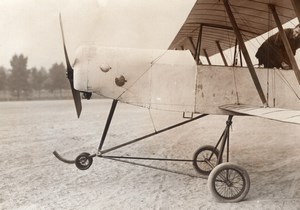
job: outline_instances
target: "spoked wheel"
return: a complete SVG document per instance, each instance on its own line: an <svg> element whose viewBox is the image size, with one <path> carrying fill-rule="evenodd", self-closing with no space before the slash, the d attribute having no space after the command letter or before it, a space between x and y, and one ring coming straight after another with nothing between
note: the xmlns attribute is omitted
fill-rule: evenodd
<svg viewBox="0 0 300 210"><path fill-rule="evenodd" d="M78 169L82 170L86 170L91 166L93 162L93 158L92 157L91 158L89 153L81 153L75 160L75 164Z"/></svg>
<svg viewBox="0 0 300 210"><path fill-rule="evenodd" d="M217 162L219 154L219 150L215 148L216 147L210 145L206 145L206 146L201 147L194 153L193 160L193 165L196 171L200 174L202 178L207 178L211 171L217 166Z"/></svg>
<svg viewBox="0 0 300 210"><path fill-rule="evenodd" d="M217 201L224 202L238 202L244 199L248 193L250 188L250 179L248 174L245 169L231 163L222 163L213 169L210 174L208 180L208 186L213 196Z"/></svg>

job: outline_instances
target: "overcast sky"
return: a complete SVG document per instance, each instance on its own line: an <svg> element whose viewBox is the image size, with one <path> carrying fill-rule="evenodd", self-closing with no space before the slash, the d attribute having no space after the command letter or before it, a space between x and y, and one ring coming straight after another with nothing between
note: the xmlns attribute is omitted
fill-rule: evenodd
<svg viewBox="0 0 300 210"><path fill-rule="evenodd" d="M74 54L77 46L86 43L96 43L105 46L134 47L149 48L159 48L164 49L168 47L183 23L193 5L196 0L84 0L0 0L0 24L2 28L0 35L0 65L10 69L10 60L14 54L23 54L28 57L28 68L35 67L39 68L42 66L49 68L54 63L64 61L61 36L58 18L60 11L62 15L67 46L71 62L74 58Z"/></svg>
<svg viewBox="0 0 300 210"><path fill-rule="evenodd" d="M2 28L0 35L0 65L10 69L10 60L14 54L23 54L28 57L28 68L35 67L39 68L43 66L48 69L55 63L65 62L62 45L62 41L59 23L59 13L62 14L64 29L69 57L72 63L74 59L75 50L79 45L89 43L105 46L140 48L167 49L187 17L196 0L0 0L0 24ZM247 47L253 59L257 62L254 56L258 46L259 42L255 42ZM214 56L211 60L213 64L223 64L219 56ZM233 52L225 53L229 63L231 63ZM296 58L299 62L300 54L298 49ZM298 22L297 20L288 27L292 27ZM202 61L207 62L202 57Z"/></svg>

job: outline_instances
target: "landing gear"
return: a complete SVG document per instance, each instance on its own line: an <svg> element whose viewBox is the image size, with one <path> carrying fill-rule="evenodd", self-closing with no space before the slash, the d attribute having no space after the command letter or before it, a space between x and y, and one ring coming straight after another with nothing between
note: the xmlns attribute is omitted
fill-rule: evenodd
<svg viewBox="0 0 300 210"><path fill-rule="evenodd" d="M208 186L213 196L217 201L224 202L239 202L245 198L250 188L250 181L249 176L245 169L242 168L229 162L229 135L230 127L232 123L232 117L234 116L229 116L226 125L225 129L215 147L208 145L200 148L195 152L193 160L193 165L196 170L200 175L201 177L206 178L208 177ZM227 163L222 163L225 146L227 150L226 159ZM220 150L218 148L220 144Z"/></svg>
<svg viewBox="0 0 300 210"><path fill-rule="evenodd" d="M93 158L91 157L89 153L81 153L75 160L75 164L78 169L82 170L86 170L91 166L93 162Z"/></svg>
<svg viewBox="0 0 300 210"><path fill-rule="evenodd" d="M97 152L93 154L86 153L82 153L74 160L69 160L62 157L55 150L53 153L58 159L66 163L73 164L75 163L76 167L81 170L87 170L92 165L94 157L98 157L110 159L124 159L147 160L192 162L195 169L201 176L199 177L208 178L208 185L214 198L222 202L238 202L245 198L250 188L250 181L249 176L244 169L236 165L229 163L229 139L230 127L232 123L232 116L229 116L226 122L226 126L219 140L215 146L207 145L200 148L195 152L192 160L180 159L158 158L123 156L108 156L104 154L132 144L175 128L194 121L206 116L208 115L204 114L200 115L160 130L156 130L153 132L146 135L104 150L102 148L108 132L116 107L118 101L115 99L112 103L110 111L105 125ZM226 163L222 163L225 158L222 157L226 146Z"/></svg>
<svg viewBox="0 0 300 210"><path fill-rule="evenodd" d="M214 168L211 172L208 179L208 186L213 196L217 201L224 202L238 202L244 199L248 193L250 186L250 179L248 174L245 169L241 167L231 163L222 163Z"/></svg>

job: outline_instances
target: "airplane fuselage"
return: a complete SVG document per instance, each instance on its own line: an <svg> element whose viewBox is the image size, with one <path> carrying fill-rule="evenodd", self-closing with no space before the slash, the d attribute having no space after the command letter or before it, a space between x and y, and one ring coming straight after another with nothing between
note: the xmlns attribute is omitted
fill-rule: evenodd
<svg viewBox="0 0 300 210"><path fill-rule="evenodd" d="M207 66L201 65L197 66L190 51L132 49L99 47L95 46L83 46L78 49L74 65L74 86L76 90L87 92L92 92L108 98L116 99L122 102L153 109L186 112L213 114L229 114L225 111L220 109L220 106L228 104L237 104L262 105L248 70L249 69L241 67ZM276 107L299 109L300 104L295 92L300 96L300 89L295 77L293 71L287 71L259 68L256 71L270 107L278 106ZM287 79L289 85L285 84Z"/></svg>

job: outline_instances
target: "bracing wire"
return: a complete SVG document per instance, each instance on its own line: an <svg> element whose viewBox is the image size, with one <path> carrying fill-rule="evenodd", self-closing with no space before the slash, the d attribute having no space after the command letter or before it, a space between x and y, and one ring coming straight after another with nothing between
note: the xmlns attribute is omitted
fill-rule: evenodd
<svg viewBox="0 0 300 210"><path fill-rule="evenodd" d="M266 80L267 85L267 89L266 98L267 102L269 102L269 96L270 94L269 95L270 91L269 87L270 85L270 80L269 82L270 78L269 79L270 75L270 71L271 70L267 69L267 82Z"/></svg>
<svg viewBox="0 0 300 210"><path fill-rule="evenodd" d="M165 50L164 53L163 53L159 56L150 62L151 65L136 79L133 83L120 94L117 98L118 99L124 94L128 91L143 77L152 67L156 62L160 60L162 56L166 54L168 50Z"/></svg>
<svg viewBox="0 0 300 210"><path fill-rule="evenodd" d="M237 99L236 103L239 104L240 104L239 99L239 95L237 85L236 77L235 70L237 68L233 67L232 70L233 68L233 73L234 83L236 95L236 101Z"/></svg>
<svg viewBox="0 0 300 210"><path fill-rule="evenodd" d="M280 78L287 86L288 87L289 87L291 91L295 94L295 95L300 101L300 97L297 93L297 91L293 88L292 84L287 80L289 79L286 79L282 72L278 69L275 69L278 71L275 71L276 73Z"/></svg>
<svg viewBox="0 0 300 210"><path fill-rule="evenodd" d="M269 75L270 71L268 67L267 72L267 102L269 102L269 91L270 93L269 84L269 77L270 73ZM269 40L270 30L271 18L270 9L268 9L268 38ZM273 105L275 106L275 104L273 101ZM273 85L276 83L272 83ZM270 1L269 2L270 4Z"/></svg>
<svg viewBox="0 0 300 210"><path fill-rule="evenodd" d="M248 20L247 20L237 11L235 11L235 12L239 18L243 23L245 25L250 25L248 24ZM241 31L242 35L248 39L246 40L249 40L253 38L252 36L247 35L247 32L245 32ZM253 40L256 41L259 46L262 44L256 36ZM254 49L258 48L251 42L248 43L251 45L248 45ZM262 38L263 38L265 42L266 38L265 40L263 36ZM268 22L268 26L270 25Z"/></svg>
<svg viewBox="0 0 300 210"><path fill-rule="evenodd" d="M260 37L263 41L267 40L270 36L271 24L272 26L271 19L271 15L269 11L268 14L268 22L267 27L268 25L268 29L267 36L269 37L265 38L264 36L260 36ZM270 69L268 69L267 72L267 82L266 80L267 94L266 92L267 101L269 101L270 89ZM273 89L273 103L275 107L275 84L276 84L274 76L273 77L273 83L272 81ZM239 17L244 24L247 25L247 20L245 20L245 18L237 12L237 13L239 16ZM249 45L253 51L257 50L257 46L253 45L255 44L251 42L249 42ZM254 40L257 42L258 46L261 46L260 39L259 41L258 37L254 37L256 38L252 40ZM249 40L250 40L251 36L249 37L250 36L246 33L241 33ZM270 0L269 0L269 4L270 2Z"/></svg>
<svg viewBox="0 0 300 210"><path fill-rule="evenodd" d="M290 83L284 76L280 70L276 68L273 68L272 77L272 90L273 104L274 108L276 104L276 78L275 74L277 74L279 77L286 85L295 95L298 99L300 99L297 93L293 87ZM270 38L270 34L271 32L273 36L274 30L271 29L271 13L269 10L269 19L268 38ZM268 49L272 48L272 46L269 46ZM290 21L289 22L294 25L294 23ZM268 67L268 74L270 69ZM269 79L269 73L268 75L268 81ZM266 56L269 58L270 58L270 56ZM278 11L279 12L278 14L280 15L280 12ZM270 4L270 0L269 0L269 4ZM269 84L268 87L269 89Z"/></svg>
<svg viewBox="0 0 300 210"><path fill-rule="evenodd" d="M273 98L272 96L273 100L273 107L277 106L276 105L276 87L275 89L276 85L276 79L275 74L276 68L273 69L272 80L272 92L273 96L272 94Z"/></svg>
<svg viewBox="0 0 300 210"><path fill-rule="evenodd" d="M148 108L149 114L152 124L154 131L157 132L153 118L151 112L150 108Z"/></svg>
<svg viewBox="0 0 300 210"><path fill-rule="evenodd" d="M237 85L236 72L235 73L236 69L235 65L233 65L232 70L234 83L234 87L236 95L236 103L239 104L240 104L239 97L239 93ZM229 40L228 40L230 44L231 46L231 44L230 40ZM227 18L226 18L226 22L228 21ZM230 51L231 52L231 56L232 56L232 52ZM235 57L234 60L233 62L235 62ZM226 15L224 16L226 17ZM228 38L229 39L229 35ZM224 11L225 13L225 10Z"/></svg>

